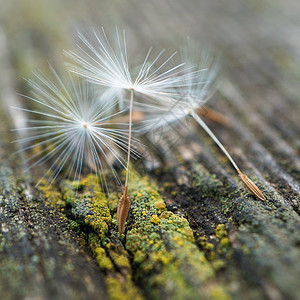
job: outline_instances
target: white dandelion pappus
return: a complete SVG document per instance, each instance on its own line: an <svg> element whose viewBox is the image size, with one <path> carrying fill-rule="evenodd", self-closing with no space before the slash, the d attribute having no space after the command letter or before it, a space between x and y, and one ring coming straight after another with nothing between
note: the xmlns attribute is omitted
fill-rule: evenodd
<svg viewBox="0 0 300 300"><path fill-rule="evenodd" d="M77 45L79 49L79 54L72 51L65 51L65 54L76 64L68 64L70 71L87 79L95 83L103 86L137 92L152 97L157 97L172 94L172 89L186 85L189 79L197 76L197 71L194 71L192 65L188 71L183 69L184 63L180 63L168 69L168 65L177 52L175 52L164 60L162 58L165 48L150 60L153 50L151 47L142 62L133 66L129 64L126 42L125 30L123 30L121 38L117 27L116 30L115 43L110 42L103 28L100 34L94 28L91 34L77 34L83 45Z"/></svg>
<svg viewBox="0 0 300 300"><path fill-rule="evenodd" d="M28 159L29 168L42 165L50 161L51 165L42 179L49 176L51 185L63 169L67 168L66 174L72 176L74 180L79 180L88 159L92 161L95 173L99 176L103 190L108 191L104 173L106 165L110 167L117 181L119 180L111 162L111 156L124 167L125 161L120 154L120 150L126 152L127 142L127 129L115 129L111 120L124 111L112 112L118 103L112 98L107 101L99 101L99 93L88 83L73 77L71 73L67 72L67 76L62 80L50 65L53 79L50 79L40 72L35 73L35 80L27 80L33 92L33 97L23 96L32 102L38 108L34 109L16 108L24 111L34 117L28 120L28 127L15 129L16 131L27 132L28 136L15 141L25 145L20 151L30 151L38 147L42 148Z"/></svg>
<svg viewBox="0 0 300 300"><path fill-rule="evenodd" d="M212 58L206 51L200 53L200 58L196 61L198 64L192 62L190 57L184 50L183 60L186 62L184 66L184 71L188 74L191 67L196 65L199 69L195 77L186 76L186 84L182 87L176 90L174 90L173 95L156 98L148 99L146 103L142 103L138 104L140 110L145 112L146 117L140 126L140 132L143 133L154 131L160 127L168 126L182 122L194 112L196 114L199 109L208 101L213 94L215 81L219 68L217 60Z"/></svg>
<svg viewBox="0 0 300 300"><path fill-rule="evenodd" d="M242 172L232 157L220 141L206 124L200 117L196 111L212 96L212 87L218 71L218 64L204 52L204 56L200 54L200 61L199 66L204 66L203 72L199 72L197 78L187 78L190 82L186 85L187 89L181 89L176 97L152 98L156 101L156 105L146 105L146 111L151 112L151 108L154 114L150 115L145 121L142 127L142 132L152 130L156 131L159 127L168 126L180 122L188 117L192 117L204 130L212 139L227 157L230 162L233 166L240 178L251 193L255 195L259 200L265 201L266 199L257 186L244 174ZM184 58L187 62L186 66L191 65L191 59L195 59L195 55L190 56L184 51Z"/></svg>
<svg viewBox="0 0 300 300"><path fill-rule="evenodd" d="M152 47L150 48L142 63L130 67L127 53L126 38L124 29L121 37L116 27L116 41L112 44L109 40L103 28L100 35L94 30L89 37L79 33L79 37L83 45L78 45L80 50L80 54L70 51L65 51L66 55L75 62L75 65L69 64L70 71L89 80L99 85L112 88L118 91L122 90L130 92L129 117L129 131L126 176L124 188L124 193L119 202L117 214L117 219L119 227L119 233L123 232L127 215L130 207L130 198L128 194L128 185L129 169L131 146L132 120L133 102L134 94L138 93L144 96L153 97L163 97L172 95L174 88L178 88L183 86L189 81L190 77L194 77L197 73L191 68L189 73L183 69L183 64L178 64L173 67L167 68L169 63L175 55L176 52L161 62L163 53L166 51L163 50L151 60ZM120 108L124 106L124 99L121 94L119 97Z"/></svg>

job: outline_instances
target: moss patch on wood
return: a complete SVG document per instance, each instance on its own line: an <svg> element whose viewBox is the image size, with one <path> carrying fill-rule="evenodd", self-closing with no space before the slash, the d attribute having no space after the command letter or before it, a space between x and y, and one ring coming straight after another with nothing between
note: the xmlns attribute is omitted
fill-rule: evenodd
<svg viewBox="0 0 300 300"><path fill-rule="evenodd" d="M66 205L71 207L71 216L74 220L72 222L75 226L82 239L83 244L91 250L97 264L105 275L105 281L109 297L113 300L134 299L143 299L142 295L132 279L132 271L128 254L118 238L112 227L112 217L110 209L110 204L108 199L102 191L95 175L89 175L77 182L65 180L61 183L61 188Z"/></svg>
<svg viewBox="0 0 300 300"><path fill-rule="evenodd" d="M131 214L132 212L132 220L126 235L126 247L133 256L136 280L145 287L146 292L151 298L158 299L163 295L167 299L231 299L223 286L216 282L214 271L210 264L194 243L193 233L186 219L166 210L165 206L162 204L163 200L155 186L151 185L146 177L142 178L132 171L130 179L129 192L132 199Z"/></svg>

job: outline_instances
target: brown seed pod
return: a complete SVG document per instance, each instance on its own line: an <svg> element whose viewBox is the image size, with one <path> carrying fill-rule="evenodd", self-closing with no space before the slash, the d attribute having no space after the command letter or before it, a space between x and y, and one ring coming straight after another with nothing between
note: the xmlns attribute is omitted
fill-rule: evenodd
<svg viewBox="0 0 300 300"><path fill-rule="evenodd" d="M244 174L239 170L238 169L238 174L241 179L250 192L257 198L260 200L265 201L266 201L266 199L260 190L254 183L252 180L251 180Z"/></svg>
<svg viewBox="0 0 300 300"><path fill-rule="evenodd" d="M117 220L119 233L123 233L123 232L125 228L125 223L129 212L130 206L130 196L128 195L127 188L125 188L124 192L120 199L119 200L117 211Z"/></svg>

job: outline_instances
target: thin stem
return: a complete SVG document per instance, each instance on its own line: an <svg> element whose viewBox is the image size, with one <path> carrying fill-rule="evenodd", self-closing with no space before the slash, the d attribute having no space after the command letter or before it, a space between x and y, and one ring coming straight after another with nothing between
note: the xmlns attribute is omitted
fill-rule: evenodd
<svg viewBox="0 0 300 300"><path fill-rule="evenodd" d="M129 171L130 159L131 147L132 125L132 119L133 101L133 97L134 89L131 89L130 103L129 120L129 127L128 148L128 153L127 160L126 175L125 184L123 194L119 200L117 211L117 221L118 225L119 233L123 233L125 226L126 221L130 207L130 197L128 194L128 185Z"/></svg>
<svg viewBox="0 0 300 300"><path fill-rule="evenodd" d="M125 190L127 194L128 183L129 171L130 157L131 149L131 145L132 127L132 120L133 102L133 97L134 91L135 90L131 89L130 99L130 103L129 120L129 129L128 146L127 161L127 165L126 170L127 168L126 175L125 186L124 192L125 194Z"/></svg>
<svg viewBox="0 0 300 300"><path fill-rule="evenodd" d="M235 162L228 152L219 140L209 128L205 123L198 115L198 114L193 111L191 111L191 115L194 119L207 133L219 147L224 153L227 157L233 166L236 170L239 175L241 171L240 170Z"/></svg>

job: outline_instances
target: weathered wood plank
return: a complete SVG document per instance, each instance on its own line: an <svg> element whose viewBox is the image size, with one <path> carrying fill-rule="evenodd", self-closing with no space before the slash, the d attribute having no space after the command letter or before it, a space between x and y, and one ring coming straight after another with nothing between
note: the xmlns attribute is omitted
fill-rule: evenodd
<svg viewBox="0 0 300 300"><path fill-rule="evenodd" d="M300 217L299 101L300 89L300 46L297 40L300 9L297 1L220 1L132 1L125 2L120 0L105 2L89 1L89 7L74 0L72 10L65 3L46 1L42 3L16 1L16 6L3 2L1 16L4 30L0 34L0 92L1 96L0 173L0 295L6 299L34 298L51 299L141 299L145 298L166 299L284 299L299 299L300 257ZM24 173L24 159L10 154L16 150L8 143L12 139L10 122L22 122L24 117L8 109L16 101L15 90L29 93L17 78L28 74L40 61L52 59L59 65L63 59L57 55L58 48L65 48L70 38L65 19L76 20L85 15L97 26L121 24L128 28L128 40L134 36L143 43L140 48L169 46L179 42L175 36L187 36L211 45L222 54L222 79L217 92L208 104L230 120L230 127L208 121L210 126L236 160L241 168L261 189L267 198L266 202L257 201L244 187L223 155L207 136L192 122L188 122L184 130L160 132L154 137L148 136L147 144L150 155L132 165L135 171L150 176L147 180L134 173L131 186L132 206L124 236L118 236L115 216L118 188L108 198L96 188L92 177L85 177L77 194L69 181L62 181L49 188L45 184L36 189L29 183L36 180L43 171L35 169L29 173ZM15 23L9 23L9 16L12 11L23 12ZM151 142L155 142L156 151L152 151ZM163 195L166 206L158 191ZM40 13L47 11L47 17Z"/></svg>
<svg viewBox="0 0 300 300"><path fill-rule="evenodd" d="M105 299L106 295L103 278L93 263L91 263L79 245L76 236L70 231L68 219L54 207L47 205L44 198L35 193L31 194L32 187L16 177L17 171L12 169L9 162L11 158L8 153L14 149L8 145L2 133L0 139L0 226L1 230L0 237L0 289L1 299L101 299ZM1 121L1 128L7 127ZM0 119L3 120L3 113Z"/></svg>

